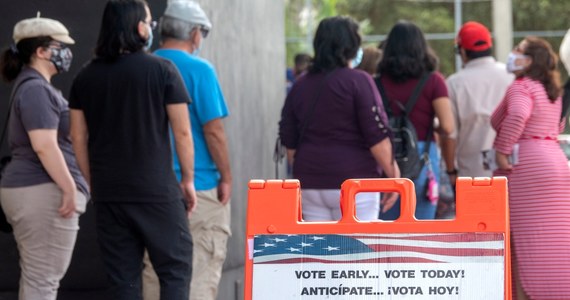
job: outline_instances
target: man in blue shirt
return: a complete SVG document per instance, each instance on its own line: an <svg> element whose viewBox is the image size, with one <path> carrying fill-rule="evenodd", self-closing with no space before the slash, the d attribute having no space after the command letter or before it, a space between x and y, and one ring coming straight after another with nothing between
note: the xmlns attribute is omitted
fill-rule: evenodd
<svg viewBox="0 0 570 300"><path fill-rule="evenodd" d="M190 291L190 299L216 299L218 285L226 252L227 239L231 235L230 226L230 210L231 176L226 137L222 120L229 114L213 65L198 56L203 41L211 28L211 23L199 5L192 1L170 1L160 22L162 42L161 48L154 53L173 62L180 72L192 101L188 106L191 117L191 125L194 143L195 163L195 184L198 201L196 210L190 218L190 230L194 239L193 254L193 273ZM157 296L151 297L153 287L158 288L158 282L152 284L145 271L145 300L158 299L158 292L153 293ZM180 177L180 168L177 157L174 159L174 170Z"/></svg>

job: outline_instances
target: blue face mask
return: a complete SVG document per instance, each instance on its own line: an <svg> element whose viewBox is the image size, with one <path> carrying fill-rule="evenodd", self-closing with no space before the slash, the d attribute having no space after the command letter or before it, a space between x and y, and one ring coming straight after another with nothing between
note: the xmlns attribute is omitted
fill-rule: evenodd
<svg viewBox="0 0 570 300"><path fill-rule="evenodd" d="M149 51L152 45L153 41L153 33L152 29L149 24L148 28L149 34L148 39L147 39L144 47L145 51Z"/></svg>
<svg viewBox="0 0 570 300"><path fill-rule="evenodd" d="M193 50L192 55L197 56L199 56L201 50L202 44L200 43L198 47L194 49L194 52Z"/></svg>
<svg viewBox="0 0 570 300"><path fill-rule="evenodd" d="M363 49L361 48L359 48L357 52L356 57L352 59L352 68L356 68L362 61L363 53Z"/></svg>

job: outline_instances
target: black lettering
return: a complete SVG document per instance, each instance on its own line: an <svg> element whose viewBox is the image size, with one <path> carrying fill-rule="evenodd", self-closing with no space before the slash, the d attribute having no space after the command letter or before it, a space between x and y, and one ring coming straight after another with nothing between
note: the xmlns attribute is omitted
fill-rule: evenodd
<svg viewBox="0 0 570 300"><path fill-rule="evenodd" d="M301 279L301 278L305 279L316 278L322 279L326 278L326 272L324 271L320 271L316 270L310 271L306 270L308 271L295 271L295 276L296 274L297 279Z"/></svg>

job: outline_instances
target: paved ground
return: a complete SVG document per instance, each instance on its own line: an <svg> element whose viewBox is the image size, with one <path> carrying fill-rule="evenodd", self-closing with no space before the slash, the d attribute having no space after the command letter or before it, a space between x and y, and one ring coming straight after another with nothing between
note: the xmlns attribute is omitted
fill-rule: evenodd
<svg viewBox="0 0 570 300"><path fill-rule="evenodd" d="M85 290L83 291L61 291L59 292L57 300L99 300L110 299L104 292L98 291ZM18 300L17 292L4 292L0 291L0 300Z"/></svg>

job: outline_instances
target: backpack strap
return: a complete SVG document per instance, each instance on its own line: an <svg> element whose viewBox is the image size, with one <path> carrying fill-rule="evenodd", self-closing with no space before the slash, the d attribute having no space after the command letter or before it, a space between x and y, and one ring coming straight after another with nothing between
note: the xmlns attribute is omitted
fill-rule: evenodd
<svg viewBox="0 0 570 300"><path fill-rule="evenodd" d="M421 92L427 81L431 76L432 72L430 72L423 75L415 87L412 93L405 106L404 114L405 113L407 117L410 114L418 100Z"/></svg>
<svg viewBox="0 0 570 300"><path fill-rule="evenodd" d="M381 80L380 76L376 76L378 77L375 77L375 82L379 92L381 96L384 107L385 110L388 115L389 116L393 116L393 113L391 108L389 99L388 98L384 88L381 82Z"/></svg>
<svg viewBox="0 0 570 300"><path fill-rule="evenodd" d="M14 97L19 88L26 82L35 79L35 77L27 77L20 81L15 87L12 91L9 101L8 110L0 138L0 148L2 144L3 144L10 118L12 107L14 101Z"/></svg>
<svg viewBox="0 0 570 300"><path fill-rule="evenodd" d="M423 75L423 76L418 83L412 95L406 104L405 114L406 112L407 116L411 111L415 105L419 97L419 95L426 83L428 78L431 77L432 72L427 73ZM431 138L432 140L434 130L433 121L432 121L429 127L427 132L425 141L426 145L421 159L422 167L429 162L429 156L431 145Z"/></svg>
<svg viewBox="0 0 570 300"><path fill-rule="evenodd" d="M408 101L406 104L404 112L408 117L418 100L421 92L427 81L431 77L432 71L423 75L420 79ZM434 132L433 124L433 120L429 127L427 132L425 141L426 145L421 158L422 169L425 164L429 163L429 156L431 145L431 140L433 136L433 130Z"/></svg>
<svg viewBox="0 0 570 300"><path fill-rule="evenodd" d="M416 85L412 93L405 106L402 105L399 101L395 101L397 105L401 108L407 118L420 97L419 96L429 77L431 77L432 72L428 73L424 74ZM393 113L390 104L391 101L389 99L381 81L380 75L375 78L375 82L381 96L385 109L389 115L393 115Z"/></svg>

